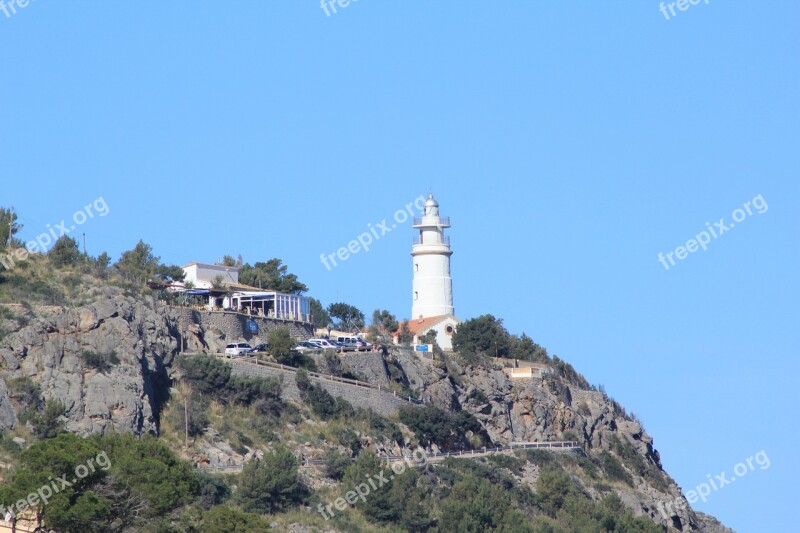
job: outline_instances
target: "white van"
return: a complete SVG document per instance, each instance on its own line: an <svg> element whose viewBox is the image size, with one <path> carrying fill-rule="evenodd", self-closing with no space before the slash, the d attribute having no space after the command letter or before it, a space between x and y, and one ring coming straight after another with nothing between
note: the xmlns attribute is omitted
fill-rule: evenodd
<svg viewBox="0 0 800 533"><path fill-rule="evenodd" d="M246 343L231 343L226 345L225 352L224 352L226 356L239 356L248 354L252 349L250 345Z"/></svg>
<svg viewBox="0 0 800 533"><path fill-rule="evenodd" d="M336 338L337 342L342 343L344 346L345 351L364 351L368 349L368 343L364 340L358 337L348 336L342 336Z"/></svg>

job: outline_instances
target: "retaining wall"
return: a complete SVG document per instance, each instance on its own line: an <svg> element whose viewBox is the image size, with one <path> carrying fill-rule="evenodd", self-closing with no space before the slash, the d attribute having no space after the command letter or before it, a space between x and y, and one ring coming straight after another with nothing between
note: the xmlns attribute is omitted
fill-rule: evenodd
<svg viewBox="0 0 800 533"><path fill-rule="evenodd" d="M341 397L356 407L368 408L384 416L389 416L397 413L402 406L413 405L390 392L357 385L348 384L310 376L313 382L319 384L334 397ZM235 359L227 361L232 366L232 374L256 377L283 377L283 393L284 397L301 403L300 392L296 384L294 371L262 366Z"/></svg>
<svg viewBox="0 0 800 533"><path fill-rule="evenodd" d="M219 311L199 310L181 307L169 307L178 319L181 331L189 331L192 325L199 325L206 331L212 330L221 333L227 342L248 342L256 344L266 341L269 332L280 327L287 327L294 338L305 340L313 337L313 326L303 322L247 315L242 313L227 311ZM249 320L258 324L258 333L254 334L246 331L245 325Z"/></svg>

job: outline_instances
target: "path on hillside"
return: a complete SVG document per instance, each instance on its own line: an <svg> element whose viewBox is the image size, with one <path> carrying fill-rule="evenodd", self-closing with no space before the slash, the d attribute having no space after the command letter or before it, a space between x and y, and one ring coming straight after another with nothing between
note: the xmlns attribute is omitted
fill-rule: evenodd
<svg viewBox="0 0 800 533"><path fill-rule="evenodd" d="M419 461L412 455L400 456L381 456L380 459L390 464L402 462L415 467L419 467L431 463L440 463L448 458L461 459L476 459L493 455L503 454L508 455L520 450L541 449L552 451L574 451L581 455L586 454L576 441L554 441L552 442L535 442L515 443L505 446L467 450L424 454L423 459ZM244 463L232 465L223 465L217 466L209 465L197 466L201 470L211 472L232 473L239 472L243 469ZM298 466L302 468L313 468L322 466L327 462L322 459L304 459Z"/></svg>

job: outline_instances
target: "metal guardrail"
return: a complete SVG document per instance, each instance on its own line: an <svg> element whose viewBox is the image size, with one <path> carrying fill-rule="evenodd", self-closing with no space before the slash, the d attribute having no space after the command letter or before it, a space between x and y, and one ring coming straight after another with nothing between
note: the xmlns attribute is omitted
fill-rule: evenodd
<svg viewBox="0 0 800 533"><path fill-rule="evenodd" d="M419 226L426 225L444 227L450 227L451 225L449 216L444 217L440 216L438 218L440 223L436 224L426 224L428 223L423 224L423 218L431 218L426 216L427 217L414 217L413 220L412 226Z"/></svg>
<svg viewBox="0 0 800 533"><path fill-rule="evenodd" d="M372 389L392 394L393 396L413 404L424 405L423 401L413 397L400 394L389 388L378 385L351 379L308 371L308 376L323 381L328 381L341 383L349 385ZM223 359L230 359L281 370L296 373L298 368L262 360L255 357L243 356L228 356L224 354L215 353L214 356Z"/></svg>

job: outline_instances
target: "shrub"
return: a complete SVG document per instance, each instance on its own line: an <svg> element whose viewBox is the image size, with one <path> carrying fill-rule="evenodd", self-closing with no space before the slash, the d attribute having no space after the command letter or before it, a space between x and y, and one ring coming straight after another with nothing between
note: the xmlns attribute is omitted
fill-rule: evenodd
<svg viewBox="0 0 800 533"><path fill-rule="evenodd" d="M205 533L253 532L269 531L270 527L270 523L267 519L252 513L246 513L237 509L223 505L212 508L203 514L201 531Z"/></svg>
<svg viewBox="0 0 800 533"><path fill-rule="evenodd" d="M37 410L41 409L42 403L41 392L39 387L29 376L23 376L10 379L7 382L7 386L10 393L10 399L16 403L18 411L24 412L30 409Z"/></svg>
<svg viewBox="0 0 800 533"><path fill-rule="evenodd" d="M350 456L339 451L333 448L329 448L326 452L324 459L324 467L325 475L330 478L339 481L343 479L346 469L351 465L352 461Z"/></svg>
<svg viewBox="0 0 800 533"><path fill-rule="evenodd" d="M183 434L185 430L187 415L188 413L188 436L195 436L201 434L209 424L209 420L206 413L209 403L209 398L197 395L190 395L187 399L187 403L185 406L183 401L179 402L171 412L170 420L175 429Z"/></svg>
<svg viewBox="0 0 800 533"><path fill-rule="evenodd" d="M298 370L295 376L296 381L300 394L302 400L311 406L313 412L318 416L325 420L344 417L351 417L355 415L355 410L350 403L340 397L335 398L326 390L320 385L312 383L304 370Z"/></svg>
<svg viewBox="0 0 800 533"><path fill-rule="evenodd" d="M291 358L295 343L291 336L290 330L286 327L279 327L269 332L267 336L267 341L269 346L270 354L280 363L289 364L284 361Z"/></svg>
<svg viewBox="0 0 800 533"><path fill-rule="evenodd" d="M261 461L252 461L246 464L239 478L236 500L245 511L262 514L266 514L285 509L302 500L307 491L298 478L298 466L297 461L292 452L283 446L278 446L274 452L265 454Z"/></svg>
<svg viewBox="0 0 800 533"><path fill-rule="evenodd" d="M609 479L623 482L632 487L633 483L632 478L620 462L614 455L607 451L604 450L599 453L600 467Z"/></svg>
<svg viewBox="0 0 800 533"><path fill-rule="evenodd" d="M227 364L211 356L180 356L177 362L184 374L184 378L190 382L192 389L202 395L210 395L216 397L224 390L231 376L231 367Z"/></svg>
<svg viewBox="0 0 800 533"><path fill-rule="evenodd" d="M32 432L39 440L51 439L64 432L64 422L60 419L66 412L65 406L61 401L55 400L48 400L42 413L36 412L30 415L28 419L32 427Z"/></svg>
<svg viewBox="0 0 800 533"><path fill-rule="evenodd" d="M203 472L197 472L197 495L198 493L197 502L202 508L207 510L214 506L220 505L230 497L231 493L231 489L224 480L219 477Z"/></svg>
<svg viewBox="0 0 800 533"><path fill-rule="evenodd" d="M465 410L452 414L432 406L405 406L400 409L399 415L400 421L411 429L422 446L427 446L434 444L445 450L454 450L472 447L466 434L471 431L480 441L478 445L491 445L491 440L476 418Z"/></svg>
<svg viewBox="0 0 800 533"><path fill-rule="evenodd" d="M102 373L106 372L116 365L120 363L120 361L115 351L110 352L105 354L92 351L83 351L81 355L84 362L87 366L96 370Z"/></svg>
<svg viewBox="0 0 800 533"><path fill-rule="evenodd" d="M476 318L468 320L460 324L452 336L452 345L455 350L465 357L479 355L497 357L506 357L511 351L511 338L508 332L503 326L502 321L491 315L483 315Z"/></svg>

